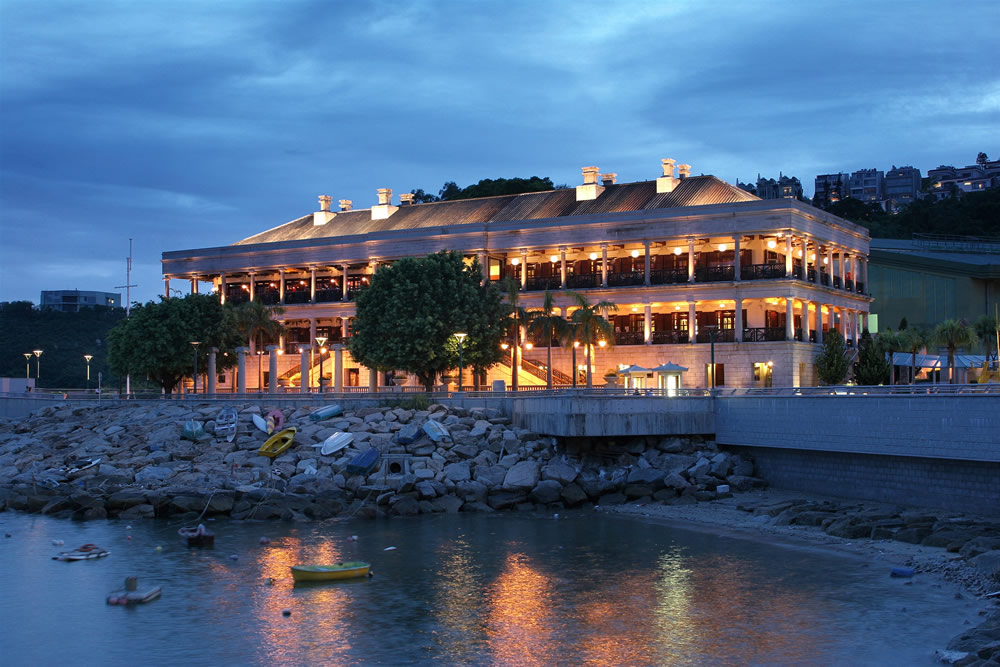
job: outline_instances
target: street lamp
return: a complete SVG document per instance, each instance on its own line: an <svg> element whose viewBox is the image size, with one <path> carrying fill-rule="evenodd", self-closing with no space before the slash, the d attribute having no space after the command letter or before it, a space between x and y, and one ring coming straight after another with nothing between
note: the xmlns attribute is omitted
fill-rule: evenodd
<svg viewBox="0 0 1000 667"><path fill-rule="evenodd" d="M198 361L198 346L200 345L200 341L191 341L191 345L193 346L194 359L193 382L193 393L197 394Z"/></svg>
<svg viewBox="0 0 1000 667"><path fill-rule="evenodd" d="M40 348L32 351L36 359L36 386L39 382L40 372L40 357L43 352Z"/></svg>
<svg viewBox="0 0 1000 667"><path fill-rule="evenodd" d="M328 336L317 336L316 341L319 347L320 364L319 383L319 393L322 394L324 390L323 358L325 351L325 345L328 339Z"/></svg>
<svg viewBox="0 0 1000 667"><path fill-rule="evenodd" d="M258 388L257 386L258 393L261 393L262 385L262 357L264 353L263 351L258 349L256 353L258 357Z"/></svg>
<svg viewBox="0 0 1000 667"><path fill-rule="evenodd" d="M581 343L577 340L574 339L572 349L572 366L574 370L573 373L573 379L572 384L573 388L577 388L577 379L578 373L577 369L576 356L577 349Z"/></svg>
<svg viewBox="0 0 1000 667"><path fill-rule="evenodd" d="M26 379L30 379L30 358L32 357L32 353L31 352L27 353L23 353L26 360Z"/></svg>
<svg viewBox="0 0 1000 667"><path fill-rule="evenodd" d="M93 355L88 354L84 356L86 363L86 382L87 382L86 386L87 392L89 392L90 370L90 363L93 357Z"/></svg>
<svg viewBox="0 0 1000 667"><path fill-rule="evenodd" d="M460 357L459 362L459 386L458 391L463 392L463 344L464 340L467 336L467 333L455 333L454 336L458 339L459 347L459 353Z"/></svg>

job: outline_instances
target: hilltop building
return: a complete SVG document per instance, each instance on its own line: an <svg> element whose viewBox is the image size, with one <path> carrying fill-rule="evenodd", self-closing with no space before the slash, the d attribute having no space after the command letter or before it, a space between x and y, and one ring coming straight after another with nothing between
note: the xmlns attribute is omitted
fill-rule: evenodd
<svg viewBox="0 0 1000 667"><path fill-rule="evenodd" d="M846 173L816 175L813 201L813 205L819 208L823 208L844 198L850 196L850 175Z"/></svg>
<svg viewBox="0 0 1000 667"><path fill-rule="evenodd" d="M579 290L593 301L608 300L617 304L612 345L596 349L592 369L598 379L606 370L636 363L649 369L670 362L685 367L684 387L706 387L713 371L718 387L815 385L814 359L826 332L834 327L855 342L865 325L871 301L867 291L868 230L794 199L763 200L712 176L690 177L691 166L663 159L661 176L648 181L617 183L616 175L585 166L582 184L572 189L419 204L407 193L394 202L390 188L378 189L378 204L358 210L346 199L333 211L330 196L320 196L318 210L226 246L164 252L161 260L167 296L171 281L211 282L224 303L256 299L283 306L287 336L258 354L259 370L245 373L242 382L294 388L318 386L319 354L312 350L318 336L326 338L335 353L323 368L335 391L355 385L381 386L386 379L353 361L343 344L350 337L355 297L381 266L407 256L423 256L446 248L480 260L486 280L498 282L509 276L520 283L525 307L538 308L547 289L553 291L564 316L572 314L564 290ZM519 385L544 384L544 355L522 336L524 364L519 373ZM585 361L581 350L574 369L571 351L552 349L556 383L568 385ZM511 380L510 360L491 370L489 379ZM709 366L713 336L716 367Z"/></svg>
<svg viewBox="0 0 1000 667"><path fill-rule="evenodd" d="M63 312L78 312L82 309L98 306L117 308L122 307L121 294L95 291L67 290L41 291L40 308L48 308Z"/></svg>
<svg viewBox="0 0 1000 667"><path fill-rule="evenodd" d="M885 199L884 209L889 212L896 212L921 197L921 174L919 169L909 166L897 167L893 165L892 169L885 174L884 183L885 191L884 195Z"/></svg>
<svg viewBox="0 0 1000 667"><path fill-rule="evenodd" d="M939 200L954 196L960 196L966 193L981 191L1000 186L1000 160L990 161L986 159L982 159L975 165L958 168L948 165L943 165L928 171L928 178L930 182L930 195Z"/></svg>
<svg viewBox="0 0 1000 667"><path fill-rule="evenodd" d="M779 199L793 199L804 200L803 188L798 178L786 176L779 172L779 178L776 180L772 178L763 178L758 174L756 184L743 183L737 182L738 187L764 200Z"/></svg>

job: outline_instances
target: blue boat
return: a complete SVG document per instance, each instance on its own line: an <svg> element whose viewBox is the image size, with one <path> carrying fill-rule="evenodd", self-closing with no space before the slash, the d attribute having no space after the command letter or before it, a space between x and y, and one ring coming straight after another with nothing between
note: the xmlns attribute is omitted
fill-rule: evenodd
<svg viewBox="0 0 1000 667"><path fill-rule="evenodd" d="M313 412L309 415L309 419L313 421L320 421L340 415L343 413L343 407L339 404L330 404L332 405L325 406Z"/></svg>
<svg viewBox="0 0 1000 667"><path fill-rule="evenodd" d="M351 474L364 475L368 475L377 465L380 457L380 453L376 448L372 447L354 458L346 467L346 471Z"/></svg>
<svg viewBox="0 0 1000 667"><path fill-rule="evenodd" d="M419 425L410 423L406 425L397 432L396 439L399 444L407 445L411 444L421 437L422 432Z"/></svg>
<svg viewBox="0 0 1000 667"><path fill-rule="evenodd" d="M446 426L435 420L428 419L423 425L423 429L434 443L445 442L450 442L451 438L450 434Z"/></svg>

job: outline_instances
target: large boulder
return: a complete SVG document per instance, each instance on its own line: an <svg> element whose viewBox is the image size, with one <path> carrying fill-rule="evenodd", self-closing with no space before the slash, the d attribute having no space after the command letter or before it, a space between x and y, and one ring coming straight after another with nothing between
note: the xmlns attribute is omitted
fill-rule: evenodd
<svg viewBox="0 0 1000 667"><path fill-rule="evenodd" d="M575 467L561 461L557 461L549 464L542 469L541 476L543 480L554 480L565 486L573 482L577 477L578 473Z"/></svg>
<svg viewBox="0 0 1000 667"><path fill-rule="evenodd" d="M562 484L555 480L541 480L532 490L529 497L535 502L541 504L548 505L559 501L561 496Z"/></svg>
<svg viewBox="0 0 1000 667"><path fill-rule="evenodd" d="M161 483L174 475L174 470L168 467L160 466L147 466L135 474L135 481L140 484L157 483Z"/></svg>
<svg viewBox="0 0 1000 667"><path fill-rule="evenodd" d="M446 478L455 483L467 481L471 480L471 473L469 465L463 462L447 464L444 468L444 474Z"/></svg>
<svg viewBox="0 0 1000 667"><path fill-rule="evenodd" d="M626 479L627 484L647 485L652 486L654 491L662 486L665 474L662 470L658 470L654 468L636 468L630 471Z"/></svg>
<svg viewBox="0 0 1000 667"><path fill-rule="evenodd" d="M567 507L574 507L588 500L587 494L582 490L580 486L575 483L570 483L563 488L560 493L561 498Z"/></svg>
<svg viewBox="0 0 1000 667"><path fill-rule="evenodd" d="M540 472L538 463L534 461L521 461L512 466L505 476L502 487L504 491L519 492L519 491L528 492L538 485Z"/></svg>
<svg viewBox="0 0 1000 667"><path fill-rule="evenodd" d="M479 465L475 470L474 479L481 482L491 488L502 485L508 472L507 469L499 465Z"/></svg>
<svg viewBox="0 0 1000 667"><path fill-rule="evenodd" d="M461 499L466 502L485 502L489 490L486 485L478 481L465 481L456 484L455 489L455 494Z"/></svg>

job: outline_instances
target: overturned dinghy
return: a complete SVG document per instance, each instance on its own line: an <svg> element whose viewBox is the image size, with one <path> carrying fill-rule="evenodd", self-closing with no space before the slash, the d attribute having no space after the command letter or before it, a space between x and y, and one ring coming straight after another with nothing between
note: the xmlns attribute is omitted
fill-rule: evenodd
<svg viewBox="0 0 1000 667"><path fill-rule="evenodd" d="M372 447L354 458L346 467L347 473L362 475L368 475L376 466L380 458L380 453L376 448Z"/></svg>
<svg viewBox="0 0 1000 667"><path fill-rule="evenodd" d="M124 606L149 602L159 598L161 594L161 587L153 587L140 590L138 587L138 578L133 576L125 578L125 589L114 591L107 596L107 604L112 605L120 605Z"/></svg>
<svg viewBox="0 0 1000 667"><path fill-rule="evenodd" d="M424 430L431 439L436 443L452 441L451 435L446 426L437 421L429 419L423 425Z"/></svg>
<svg viewBox="0 0 1000 667"><path fill-rule="evenodd" d="M353 442L355 434L346 432L337 432L329 436L324 442L311 445L315 448L319 449L322 455L331 455L343 449Z"/></svg>
<svg viewBox="0 0 1000 667"><path fill-rule="evenodd" d="M309 416L310 421L320 421L341 415L343 412L342 406L338 404L333 404L331 405L325 406L313 412Z"/></svg>

